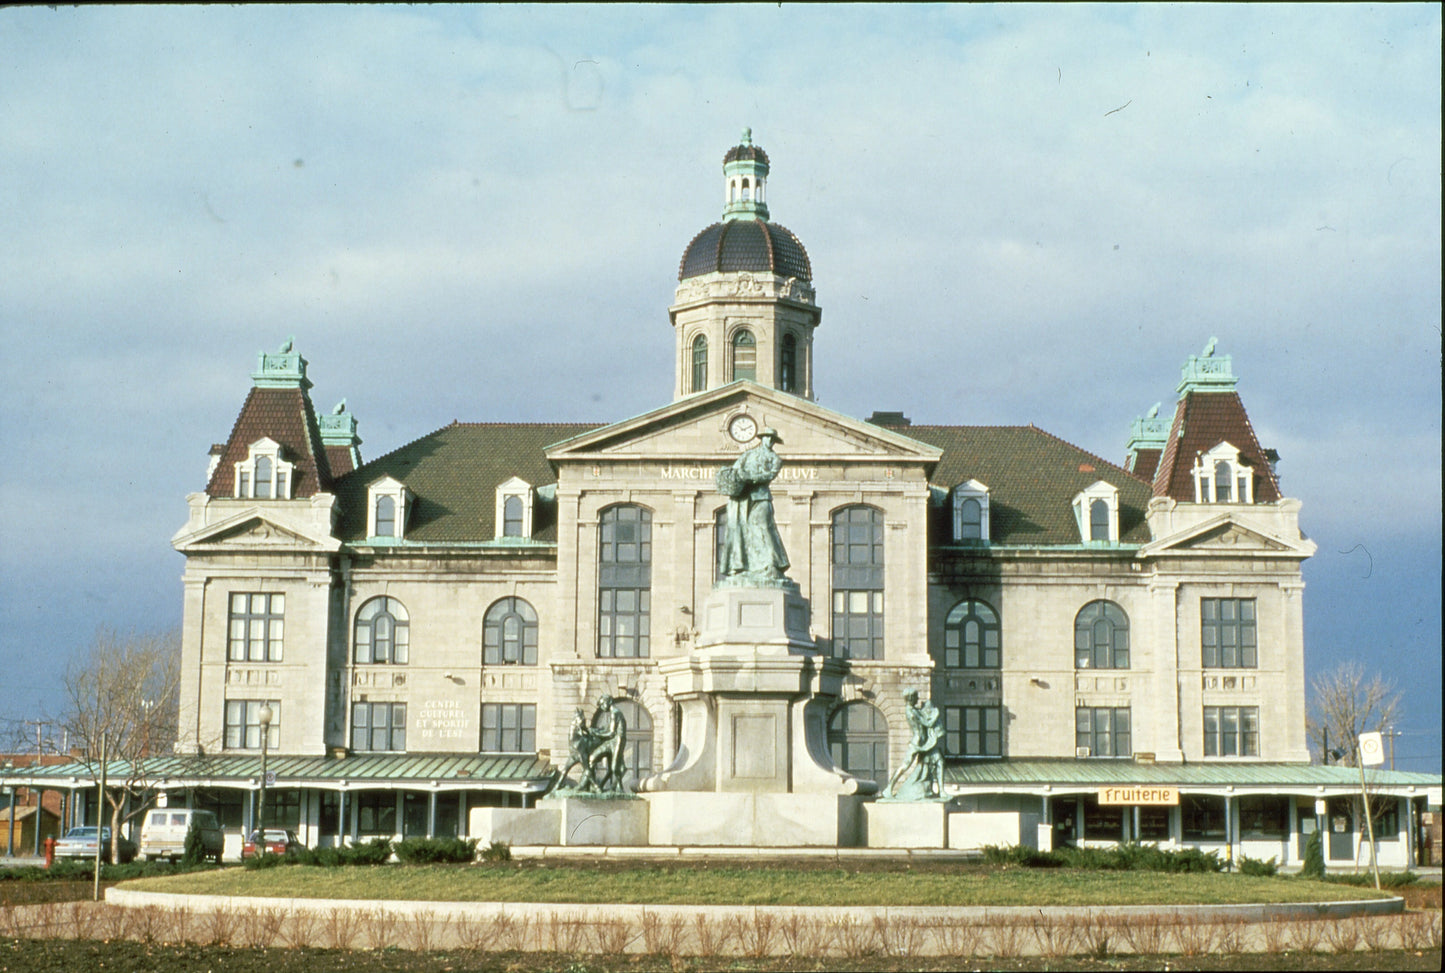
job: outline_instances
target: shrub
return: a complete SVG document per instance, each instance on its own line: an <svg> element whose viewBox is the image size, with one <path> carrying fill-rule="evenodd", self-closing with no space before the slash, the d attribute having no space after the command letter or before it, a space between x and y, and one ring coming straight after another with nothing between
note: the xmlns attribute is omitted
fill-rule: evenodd
<svg viewBox="0 0 1445 973"><path fill-rule="evenodd" d="M481 859L485 862L497 862L510 861L512 857L510 843L494 839L481 853Z"/></svg>
<svg viewBox="0 0 1445 973"><path fill-rule="evenodd" d="M1112 848L1065 848L1051 854L1056 863L1072 868L1088 870L1148 871L1174 873L1206 873L1223 871L1224 863L1214 852L1203 852L1195 848L1164 850L1153 844L1126 843Z"/></svg>
<svg viewBox="0 0 1445 973"><path fill-rule="evenodd" d="M286 856L275 854L268 851L253 856L245 860L243 864L246 869L252 870L272 868L284 864L288 864L292 861Z"/></svg>
<svg viewBox="0 0 1445 973"><path fill-rule="evenodd" d="M201 830L197 822L193 819L187 830L184 842L181 862L184 867L189 868L196 866L206 857L206 853Z"/></svg>
<svg viewBox="0 0 1445 973"><path fill-rule="evenodd" d="M1327 876L1325 880L1332 883L1356 886L1374 886L1374 876L1371 871L1354 873L1338 873ZM1396 888L1415 884L1419 879L1418 874L1413 872L1391 872L1381 871L1380 876L1380 883L1382 888Z"/></svg>
<svg viewBox="0 0 1445 973"><path fill-rule="evenodd" d="M475 861L478 839L442 838L413 838L402 841L395 846L395 852L398 860L406 864L467 863Z"/></svg>
<svg viewBox="0 0 1445 973"><path fill-rule="evenodd" d="M1017 866L1038 868L1043 867L1058 867L1064 863L1057 852L1045 852L1021 845L1004 846L996 845L989 845L982 848L983 861L987 864L1002 866Z"/></svg>
<svg viewBox="0 0 1445 973"><path fill-rule="evenodd" d="M1242 875L1251 876L1275 876L1278 871L1278 864L1276 858L1272 857L1266 860L1256 859L1246 855L1241 855L1238 864L1238 870Z"/></svg>
<svg viewBox="0 0 1445 973"><path fill-rule="evenodd" d="M1325 877L1325 861L1323 851L1323 841L1318 828L1308 836L1305 848L1302 869L1300 873L1302 877L1319 879Z"/></svg>
<svg viewBox="0 0 1445 973"><path fill-rule="evenodd" d="M390 859L393 850L390 837L377 837L367 842L345 848L339 849L340 865L377 865L386 863Z"/></svg>

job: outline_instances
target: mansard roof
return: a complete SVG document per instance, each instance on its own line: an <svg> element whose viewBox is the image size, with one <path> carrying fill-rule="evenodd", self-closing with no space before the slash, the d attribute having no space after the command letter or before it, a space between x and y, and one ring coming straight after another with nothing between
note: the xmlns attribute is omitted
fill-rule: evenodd
<svg viewBox="0 0 1445 973"><path fill-rule="evenodd" d="M495 488L515 475L533 485L553 484L557 478L544 454L545 447L598 427L599 423L453 423L357 468L336 482L335 489L342 512L336 535L345 542L364 539L367 529L367 485L386 475L405 483L413 497L407 516L406 540L418 543L458 543L487 541L496 537ZM531 539L545 541L556 541L555 512L550 505L538 505Z"/></svg>
<svg viewBox="0 0 1445 973"><path fill-rule="evenodd" d="M1187 391L1179 401L1166 446L1160 459L1153 485L1153 495L1185 502L1195 501L1195 489L1192 473L1196 456L1226 441L1239 450L1240 460L1254 470L1254 498L1257 503L1276 502L1282 497L1278 482L1265 451L1261 448L1238 393L1233 391Z"/></svg>
<svg viewBox="0 0 1445 973"><path fill-rule="evenodd" d="M1150 495L1149 486L1122 468L1034 426L975 426L911 425L902 431L909 437L942 449L944 453L932 475L933 485L948 488L973 478L989 488L990 534L994 544L1029 545L1064 545L1080 543L1079 528L1074 518L1072 500L1079 492L1102 479L1119 490L1119 534L1122 544L1143 544L1151 538L1144 518Z"/></svg>
<svg viewBox="0 0 1445 973"><path fill-rule="evenodd" d="M292 496L298 499L309 497L330 488L332 477L311 400L303 387L257 387L251 389L239 414L206 490L211 497L230 497L234 495L235 464L248 458L249 446L263 438L270 438L281 445L283 458L293 464Z"/></svg>

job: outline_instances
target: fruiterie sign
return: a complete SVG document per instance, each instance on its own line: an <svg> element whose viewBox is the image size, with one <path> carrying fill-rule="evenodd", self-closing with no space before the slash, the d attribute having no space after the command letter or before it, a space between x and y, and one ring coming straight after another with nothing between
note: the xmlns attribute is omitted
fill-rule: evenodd
<svg viewBox="0 0 1445 973"><path fill-rule="evenodd" d="M1134 786L1104 787L1099 789L1099 804L1104 805L1159 805L1171 806L1179 804L1179 795L1177 787Z"/></svg>

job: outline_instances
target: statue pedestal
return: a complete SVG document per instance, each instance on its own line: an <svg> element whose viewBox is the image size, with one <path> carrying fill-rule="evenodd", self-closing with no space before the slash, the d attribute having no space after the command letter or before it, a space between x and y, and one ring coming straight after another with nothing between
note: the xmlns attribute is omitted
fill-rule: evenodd
<svg viewBox="0 0 1445 973"><path fill-rule="evenodd" d="M771 648L792 652L814 652L816 647L809 631L810 611L808 600L802 597L795 583L785 581L782 587L720 587L713 590L704 602L699 621L698 650L719 646Z"/></svg>
<svg viewBox="0 0 1445 973"><path fill-rule="evenodd" d="M932 848L939 849L948 848L948 802L937 800L921 801L881 801L868 804L864 809L864 844L870 848Z"/></svg>
<svg viewBox="0 0 1445 973"><path fill-rule="evenodd" d="M560 845L575 845L641 846L648 844L649 833L647 804L631 796L624 798L564 797L543 798L536 803L539 809L557 811L560 819Z"/></svg>
<svg viewBox="0 0 1445 973"><path fill-rule="evenodd" d="M518 845L584 845L639 846L648 844L648 808L646 803L633 797L621 798L577 797L564 796L540 799L534 808L473 808L469 816L469 833L484 845L496 840Z"/></svg>
<svg viewBox="0 0 1445 973"><path fill-rule="evenodd" d="M651 842L659 844L737 845L855 845L862 797L875 791L876 784L847 775L833 765L826 744L827 705L839 695L847 665L818 655L808 634L808 604L790 583L784 588L718 587L705 602L697 649L686 657L661 661L657 669L666 678L668 695L679 704L682 719L679 750L671 767L642 781L639 789L651 804Z"/></svg>

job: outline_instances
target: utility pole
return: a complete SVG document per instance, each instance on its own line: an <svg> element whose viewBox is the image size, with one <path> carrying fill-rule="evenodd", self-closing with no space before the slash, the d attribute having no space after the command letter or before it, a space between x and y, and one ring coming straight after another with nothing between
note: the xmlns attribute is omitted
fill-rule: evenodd
<svg viewBox="0 0 1445 973"><path fill-rule="evenodd" d="M25 721L27 725L36 727L36 747L35 752L38 756L43 752L42 735L43 728L52 725L52 721Z"/></svg>

